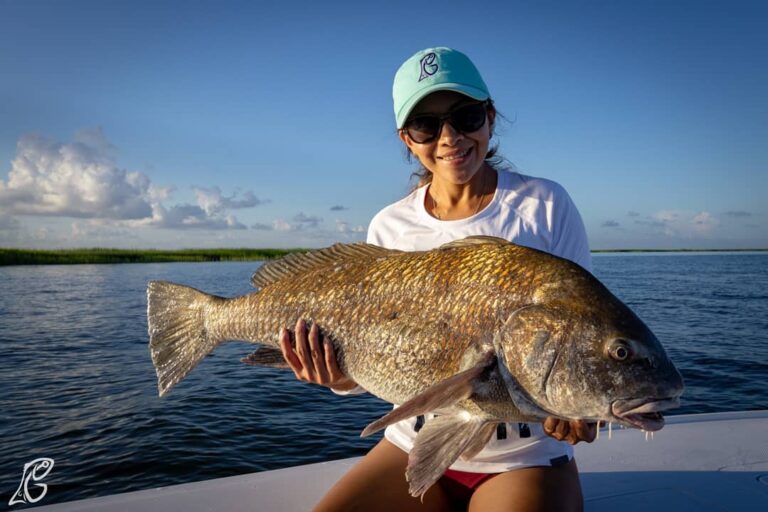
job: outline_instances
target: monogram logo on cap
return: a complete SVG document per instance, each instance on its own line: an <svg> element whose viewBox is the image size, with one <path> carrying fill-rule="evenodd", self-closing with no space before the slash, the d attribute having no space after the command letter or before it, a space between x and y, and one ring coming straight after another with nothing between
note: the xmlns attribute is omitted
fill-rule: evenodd
<svg viewBox="0 0 768 512"><path fill-rule="evenodd" d="M438 71L439 67L436 61L438 56L433 52L427 54L421 59L420 63L421 69L421 73L419 78L419 82L424 79L435 74Z"/></svg>

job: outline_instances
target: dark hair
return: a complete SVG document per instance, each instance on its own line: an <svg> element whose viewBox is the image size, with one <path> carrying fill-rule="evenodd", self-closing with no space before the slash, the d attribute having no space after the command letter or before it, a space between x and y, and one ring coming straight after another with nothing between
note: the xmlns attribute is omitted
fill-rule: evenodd
<svg viewBox="0 0 768 512"><path fill-rule="evenodd" d="M495 170L498 170L506 164L511 165L504 157L498 154L498 142L494 145L490 146L484 160ZM418 188L431 182L432 178L432 173L421 164L418 169L411 173L411 180L417 177L417 182L413 189ZM487 109L495 114L495 120L500 118L505 119L498 111L493 102L489 97ZM406 145L405 150L405 158L408 163L413 163L413 155ZM494 127L490 135L492 138L496 133L496 127L499 122L495 122Z"/></svg>

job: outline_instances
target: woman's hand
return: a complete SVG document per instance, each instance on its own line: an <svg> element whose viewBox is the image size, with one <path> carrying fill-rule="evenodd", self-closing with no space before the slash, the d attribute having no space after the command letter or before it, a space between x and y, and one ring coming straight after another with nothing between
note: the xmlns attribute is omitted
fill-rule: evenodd
<svg viewBox="0 0 768 512"><path fill-rule="evenodd" d="M574 445L581 441L583 441L591 443L595 439L597 432L597 427L596 423L579 420L568 421L558 419L554 417L548 417L543 424L543 429L546 434L558 440L565 441L572 445Z"/></svg>
<svg viewBox="0 0 768 512"><path fill-rule="evenodd" d="M319 330L316 324L312 325L308 334L305 321L300 319L295 326L295 347L291 346L290 334L288 330L284 328L280 331L280 348L287 363L293 371L297 379L306 382L322 385L338 391L347 391L356 387L356 383L344 375L338 367L332 343L324 335L321 343Z"/></svg>

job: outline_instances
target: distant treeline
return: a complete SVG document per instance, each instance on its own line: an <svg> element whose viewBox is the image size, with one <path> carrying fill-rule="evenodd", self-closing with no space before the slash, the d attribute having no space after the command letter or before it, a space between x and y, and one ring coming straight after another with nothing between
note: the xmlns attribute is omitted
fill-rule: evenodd
<svg viewBox="0 0 768 512"><path fill-rule="evenodd" d="M11 249L0 248L0 266L16 265L63 264L104 264L127 263L178 262L237 261L270 260L281 257L289 253L305 251L308 249L193 249L171 250L142 250L95 248L50 250ZM657 250L619 249L621 250L594 250L593 253L668 252L723 252L768 251L768 249L757 249L699 250L693 249Z"/></svg>
<svg viewBox="0 0 768 512"><path fill-rule="evenodd" d="M125 263L178 262L233 261L267 260L281 257L291 252L302 251L307 249L193 249L171 250L142 250L97 248L49 250L7 249L0 248L0 266L15 265L60 264L102 264Z"/></svg>

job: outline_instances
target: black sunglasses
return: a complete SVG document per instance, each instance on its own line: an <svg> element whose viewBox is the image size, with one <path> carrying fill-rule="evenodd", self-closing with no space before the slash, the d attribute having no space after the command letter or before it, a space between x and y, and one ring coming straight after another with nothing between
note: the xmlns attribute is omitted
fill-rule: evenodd
<svg viewBox="0 0 768 512"><path fill-rule="evenodd" d="M428 114L415 116L407 121L403 128L407 134L415 143L424 144L432 141L439 136L444 122L448 121L454 129L462 133L470 133L479 130L485 123L489 101L463 106L442 115Z"/></svg>

